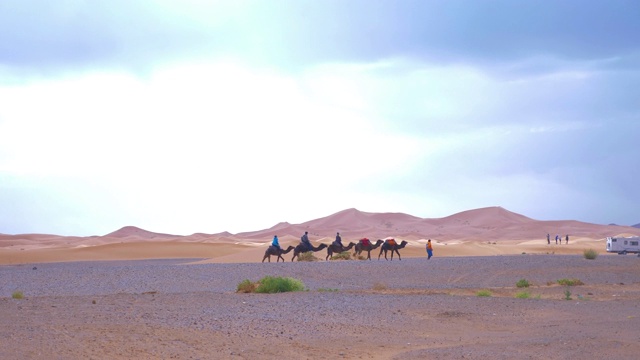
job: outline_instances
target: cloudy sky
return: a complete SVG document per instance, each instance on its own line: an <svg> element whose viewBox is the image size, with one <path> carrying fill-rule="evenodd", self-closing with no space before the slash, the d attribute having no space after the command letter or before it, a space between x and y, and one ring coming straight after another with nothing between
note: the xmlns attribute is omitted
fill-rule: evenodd
<svg viewBox="0 0 640 360"><path fill-rule="evenodd" d="M63 235L102 235L126 225L175 234L252 231L267 228L281 221L299 223L353 207L370 212L402 212L430 219L480 207L497 206L540 220L572 219L589 222L631 225L640 222L640 26L638 1L466 1L274 0L254 1L6 0L0 2L0 233L53 233Z"/></svg>

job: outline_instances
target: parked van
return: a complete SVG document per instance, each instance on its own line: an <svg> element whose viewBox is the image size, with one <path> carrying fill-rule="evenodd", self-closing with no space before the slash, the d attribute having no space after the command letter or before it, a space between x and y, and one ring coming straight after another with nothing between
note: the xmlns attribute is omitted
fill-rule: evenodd
<svg viewBox="0 0 640 360"><path fill-rule="evenodd" d="M607 237L606 252L614 252L619 254L636 253L640 253L640 237L621 237L617 238L613 237Z"/></svg>

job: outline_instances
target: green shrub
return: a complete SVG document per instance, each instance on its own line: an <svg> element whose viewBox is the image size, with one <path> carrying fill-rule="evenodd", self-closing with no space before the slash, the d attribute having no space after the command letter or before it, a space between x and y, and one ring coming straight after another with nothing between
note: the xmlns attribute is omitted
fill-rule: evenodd
<svg viewBox="0 0 640 360"><path fill-rule="evenodd" d="M584 284L581 280L577 279L570 279L565 278L557 280L557 282L559 285L570 286L585 285Z"/></svg>
<svg viewBox="0 0 640 360"><path fill-rule="evenodd" d="M258 285L255 291L258 293L276 293L298 291L303 291L305 287L302 281L293 278L287 277L278 277L266 276L260 280Z"/></svg>
<svg viewBox="0 0 640 360"><path fill-rule="evenodd" d="M525 288L530 286L530 284L528 280L524 279L520 279L516 284L517 287L520 288Z"/></svg>
<svg viewBox="0 0 640 360"><path fill-rule="evenodd" d="M245 293L250 293L255 292L257 285L258 284L254 283L247 279L246 279L237 285L237 289L236 292Z"/></svg>
<svg viewBox="0 0 640 360"><path fill-rule="evenodd" d="M12 294L12 298L15 299L23 299L24 297L24 295L22 291L14 291Z"/></svg>
<svg viewBox="0 0 640 360"><path fill-rule="evenodd" d="M351 260L351 256L350 252L346 251L335 255L330 259L333 260Z"/></svg>
<svg viewBox="0 0 640 360"><path fill-rule="evenodd" d="M479 297L491 297L492 295L491 291L487 290L481 290L476 293L476 295Z"/></svg>
<svg viewBox="0 0 640 360"><path fill-rule="evenodd" d="M309 251L304 253L299 254L297 258L299 262L300 261L307 261L310 262L317 261L321 260L319 259L313 255L313 252Z"/></svg>
<svg viewBox="0 0 640 360"><path fill-rule="evenodd" d="M567 289L564 292L565 296L565 300L571 300L571 291Z"/></svg>
<svg viewBox="0 0 640 360"><path fill-rule="evenodd" d="M247 279L238 284L236 292L247 293L275 293L297 291L301 291L305 290L304 285L301 281L293 278L287 277L286 278L280 277L265 276L257 282L252 282Z"/></svg>
<svg viewBox="0 0 640 360"><path fill-rule="evenodd" d="M586 249L585 251L584 249L583 255L585 259L593 260L597 258L598 254L598 253L596 250L592 249Z"/></svg>
<svg viewBox="0 0 640 360"><path fill-rule="evenodd" d="M527 291L524 291L516 293L515 297L521 299L526 299L530 298L530 293Z"/></svg>

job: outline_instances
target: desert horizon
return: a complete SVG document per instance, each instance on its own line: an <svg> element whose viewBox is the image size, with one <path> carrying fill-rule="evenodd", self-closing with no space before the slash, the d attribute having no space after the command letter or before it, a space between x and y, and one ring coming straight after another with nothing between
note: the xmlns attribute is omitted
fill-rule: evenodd
<svg viewBox="0 0 640 360"><path fill-rule="evenodd" d="M321 218L298 224L279 223L268 229L233 234L226 232L215 234L196 233L186 236L157 233L132 226L127 226L102 236L63 236L48 234L20 234L14 235L0 234L0 264L18 264L23 263L184 258L197 259L199 263L229 263L260 262L274 235L278 235L283 248L297 245L302 234L307 230L313 245L329 244L333 241L336 233L340 232L345 246L366 237L372 240L391 238L408 241L407 246L401 251L402 257L425 257L425 244L428 239L432 240L435 256L447 257L460 256L481 256L527 254L580 254L586 249L592 249L604 254L607 236L640 236L640 229L628 226L592 224L573 220L559 220L547 221L535 220L499 207L490 207L465 211L441 218L421 218L401 213L373 213L363 212L352 208ZM327 251L320 251L314 255L324 260ZM380 251L374 250L371 258L377 259ZM561 236L560 244L556 245L555 235ZM551 244L547 244L546 234L550 234ZM571 239L566 244L566 235Z"/></svg>

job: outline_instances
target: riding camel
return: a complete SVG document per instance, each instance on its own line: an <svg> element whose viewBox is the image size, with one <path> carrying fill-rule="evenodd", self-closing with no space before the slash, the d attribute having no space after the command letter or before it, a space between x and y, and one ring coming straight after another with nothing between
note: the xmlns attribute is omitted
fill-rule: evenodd
<svg viewBox="0 0 640 360"><path fill-rule="evenodd" d="M389 260L387 258L387 251L391 251L391 262L393 259L393 254L394 252L398 254L399 261L401 258L400 254L398 250L403 248L408 244L407 241L403 241L399 244L393 239L387 239L389 240L385 240L381 247L380 253L378 259L379 260L380 259L380 255L384 252L385 258L385 260Z"/></svg>
<svg viewBox="0 0 640 360"><path fill-rule="evenodd" d="M332 243L331 245L327 246L327 255L325 259L326 260L333 257L334 252L335 253L337 254L346 251L348 251L356 245L355 243L351 242L346 247L344 246L340 247L339 245Z"/></svg>
<svg viewBox="0 0 640 360"><path fill-rule="evenodd" d="M371 257L370 252L375 249L377 248L384 243L384 240L378 238L377 243L373 244L367 239L366 245L362 238L355 246L355 248L354 257L360 255L363 251L367 251L368 255L367 254L367 259L371 260Z"/></svg>
<svg viewBox="0 0 640 360"><path fill-rule="evenodd" d="M317 247L313 247L313 245L311 245L313 250L309 250L306 245L302 244L298 244L294 249L294 253L292 259L292 261L302 253L305 253L311 251L316 252L321 250L327 247L327 245L325 244L321 244Z"/></svg>
<svg viewBox="0 0 640 360"><path fill-rule="evenodd" d="M287 253L294 249L294 247L290 245L285 251L281 248L277 248L274 246L269 246L265 251L264 258L263 256L262 262L264 262L264 260L268 258L269 262L270 262L271 255L272 256L277 256L277 263L281 258L284 263L285 259L281 256L284 254L288 254Z"/></svg>

